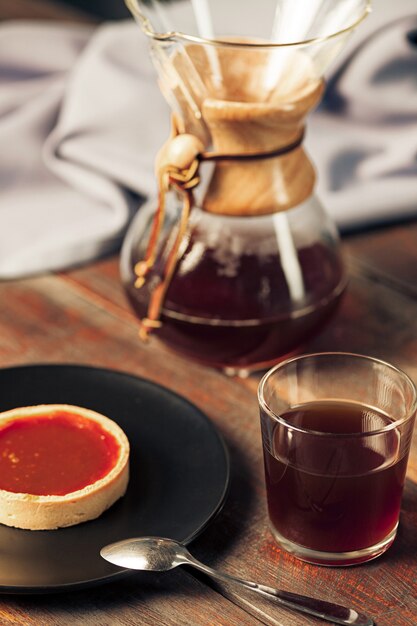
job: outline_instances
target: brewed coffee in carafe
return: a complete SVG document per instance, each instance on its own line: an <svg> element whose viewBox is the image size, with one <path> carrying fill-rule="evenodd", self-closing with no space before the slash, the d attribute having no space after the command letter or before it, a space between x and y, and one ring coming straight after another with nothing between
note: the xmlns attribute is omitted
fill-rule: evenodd
<svg viewBox="0 0 417 626"><path fill-rule="evenodd" d="M272 32L279 41L241 30L223 19L221 5L237 3L191 2L167 3L128 0L130 6L150 41L152 57L158 70L161 88L173 110L172 135L159 153L155 170L159 186L159 199L140 208L123 245L121 264L122 278L131 303L140 321L140 336L146 341L151 334L185 356L235 374L262 368L297 350L330 319L347 284L336 229L314 194L315 171L303 148L305 116L319 103L323 90L322 73L352 28L366 14L367 2L347 1L352 13L346 23L338 22L329 2L313 2L321 15L310 13L310 30L317 33L311 38L304 23L305 41L294 39L296 30L285 35L282 27L290 8L289 2L240 3L235 15L274 6ZM181 31L181 21L201 32L201 3L208 12L210 32L216 25L220 33ZM162 29L177 19L177 28Z"/></svg>

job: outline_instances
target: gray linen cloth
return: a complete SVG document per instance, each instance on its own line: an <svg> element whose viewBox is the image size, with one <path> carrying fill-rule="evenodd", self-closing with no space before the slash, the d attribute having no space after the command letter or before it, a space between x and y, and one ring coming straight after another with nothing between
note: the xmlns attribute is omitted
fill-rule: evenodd
<svg viewBox="0 0 417 626"><path fill-rule="evenodd" d="M166 139L169 128L169 111L159 91L144 39L134 23L105 25L93 31L85 27L16 22L0 26L0 280L66 268L96 258L119 248L127 226L142 197L154 194L153 161L158 148Z"/></svg>
<svg viewBox="0 0 417 626"><path fill-rule="evenodd" d="M313 115L308 128L307 143L318 171L318 194L342 231L368 226L394 220L417 216L417 0L374 0L374 10L352 38L338 65L332 67L323 103Z"/></svg>
<svg viewBox="0 0 417 626"><path fill-rule="evenodd" d="M159 91L144 37L133 22L109 24L95 28L44 23L9 22L0 26L0 279L8 279L72 267L118 249L131 218L143 199L156 193L153 164L156 153L169 133L169 111ZM348 49L329 78L329 87L323 105L312 115L308 128L307 145L319 172L318 191L327 209L342 229L367 226L389 219L398 219L417 214L417 17L412 15L416 0L377 0L374 13L352 39Z"/></svg>

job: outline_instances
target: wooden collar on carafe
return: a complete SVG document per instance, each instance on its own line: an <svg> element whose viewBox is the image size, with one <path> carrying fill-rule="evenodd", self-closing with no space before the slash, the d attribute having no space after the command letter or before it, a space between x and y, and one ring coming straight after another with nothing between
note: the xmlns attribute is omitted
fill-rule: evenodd
<svg viewBox="0 0 417 626"><path fill-rule="evenodd" d="M139 290L146 282L147 276L156 261L158 242L163 227L165 210L166 194L170 189L176 190L182 197L182 209L175 240L169 252L160 282L151 291L147 315L140 320L139 337L146 342L151 332L161 327L162 323L160 319L165 297L179 259L179 249L187 228L189 216L194 203L193 190L200 182L199 171L200 163L207 161L218 162L217 168L229 162L239 163L244 167L251 162L268 161L293 154L295 158L290 159L290 163L282 163L281 182L290 177L294 182L287 186L286 193L274 198L274 202L267 207L253 210L253 205L232 211L225 209L222 201L218 202L216 198L224 196L224 185L221 168L214 174L203 204L203 209L210 212L227 215L265 215L288 209L298 204L311 195L314 184L314 172L303 151L298 151L304 139L304 126L298 129L297 135L291 142L272 150L231 154L204 150L204 144L197 136L186 133L179 133L175 117L173 115L171 135L158 154L156 165L158 184L158 202L145 255L134 267L136 278L134 285ZM240 179L241 173L235 168L234 177ZM227 194L236 194L236 189L229 189ZM299 174L304 164L304 176ZM259 171L264 172L264 163ZM266 178L264 184L271 182ZM303 180L303 185L298 184ZM223 188L223 194L219 188Z"/></svg>

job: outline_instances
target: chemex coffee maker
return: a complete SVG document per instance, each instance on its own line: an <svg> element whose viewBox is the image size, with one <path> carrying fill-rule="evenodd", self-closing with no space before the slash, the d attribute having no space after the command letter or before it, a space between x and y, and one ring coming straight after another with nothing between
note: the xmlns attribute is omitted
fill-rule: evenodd
<svg viewBox="0 0 417 626"><path fill-rule="evenodd" d="M152 58L158 72L160 87L172 109L172 132L157 156L156 173L159 189L158 198L141 207L126 236L121 259L122 278L131 303L140 321L140 337L146 341L151 334L182 355L237 375L265 368L298 349L329 319L347 285L336 228L314 195L315 171L303 148L306 115L320 102L324 88L323 74L353 31L370 11L370 2L366 0L126 0L129 7L149 41Z"/></svg>

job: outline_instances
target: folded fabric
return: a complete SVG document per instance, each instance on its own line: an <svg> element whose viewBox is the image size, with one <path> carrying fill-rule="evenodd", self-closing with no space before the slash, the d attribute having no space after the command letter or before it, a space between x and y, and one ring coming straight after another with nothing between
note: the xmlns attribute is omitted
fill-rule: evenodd
<svg viewBox="0 0 417 626"><path fill-rule="evenodd" d="M417 17L415 0L391 2L386 0L376 0L373 13L357 32L336 68L332 68L323 103L313 115L308 128L307 144L318 170L318 192L328 210L342 231L417 216Z"/></svg>
<svg viewBox="0 0 417 626"><path fill-rule="evenodd" d="M118 249L131 218L143 199L156 193L153 164L156 153L168 135L170 112L159 91L144 37L133 22L109 24L97 28L15 22L0 25L0 278L5 279L72 267ZM417 49L416 44L417 16L401 18L412 11L415 0L377 0L374 13L353 38L347 52L329 78L329 85L323 105L310 118L306 143L318 170L318 191L327 209L342 228L358 227L417 214Z"/></svg>
<svg viewBox="0 0 417 626"><path fill-rule="evenodd" d="M9 279L52 270L64 269L99 257L119 248L127 226L143 197L154 194L153 160L169 129L169 110L158 89L145 40L132 22L106 25L96 29L58 25L14 22L0 27L0 279Z"/></svg>

